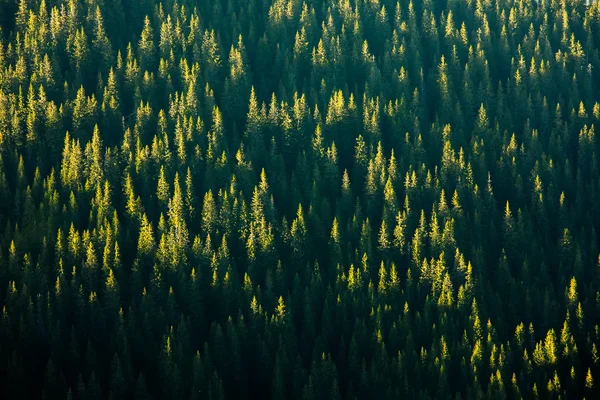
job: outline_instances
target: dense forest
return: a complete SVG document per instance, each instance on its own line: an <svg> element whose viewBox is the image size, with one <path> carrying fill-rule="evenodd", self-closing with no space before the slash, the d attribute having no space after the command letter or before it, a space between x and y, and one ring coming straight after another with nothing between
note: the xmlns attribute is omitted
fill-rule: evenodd
<svg viewBox="0 0 600 400"><path fill-rule="evenodd" d="M0 398L9 399L125 400L222 399L593 399L600 394L600 135L600 5L593 0L0 0Z"/></svg>

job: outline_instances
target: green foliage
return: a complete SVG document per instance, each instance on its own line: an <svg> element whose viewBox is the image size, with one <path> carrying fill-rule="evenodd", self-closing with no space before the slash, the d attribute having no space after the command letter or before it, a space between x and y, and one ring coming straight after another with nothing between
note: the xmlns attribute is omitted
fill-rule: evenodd
<svg viewBox="0 0 600 400"><path fill-rule="evenodd" d="M290 1L92 0L0 0L0 397L63 399L196 399L595 398L599 368L600 273L597 235L600 225L599 141L595 131L600 119L600 2L565 0Z"/></svg>

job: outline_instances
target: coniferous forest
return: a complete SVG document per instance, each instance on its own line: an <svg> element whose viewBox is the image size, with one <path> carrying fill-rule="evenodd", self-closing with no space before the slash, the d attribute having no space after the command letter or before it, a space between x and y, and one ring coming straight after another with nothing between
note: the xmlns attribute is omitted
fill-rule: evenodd
<svg viewBox="0 0 600 400"><path fill-rule="evenodd" d="M0 0L0 397L4 399L135 400L190 399L354 400L365 399L598 399L600 390L600 133L600 0Z"/></svg>

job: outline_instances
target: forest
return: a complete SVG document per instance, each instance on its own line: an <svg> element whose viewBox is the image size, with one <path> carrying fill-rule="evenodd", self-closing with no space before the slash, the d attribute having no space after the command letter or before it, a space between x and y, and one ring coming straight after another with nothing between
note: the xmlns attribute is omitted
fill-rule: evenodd
<svg viewBox="0 0 600 400"><path fill-rule="evenodd" d="M600 132L600 14L600 0L0 0L0 397L5 399L116 400L188 400L597 399L600 392Z"/></svg>

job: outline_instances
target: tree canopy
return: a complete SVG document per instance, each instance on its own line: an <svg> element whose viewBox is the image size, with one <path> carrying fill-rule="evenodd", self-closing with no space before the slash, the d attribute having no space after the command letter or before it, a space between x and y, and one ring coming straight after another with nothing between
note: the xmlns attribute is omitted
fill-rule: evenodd
<svg viewBox="0 0 600 400"><path fill-rule="evenodd" d="M204 0L0 0L0 397L42 399L438 399L597 399L600 374L600 170L600 140L594 134L600 123L600 0Z"/></svg>

